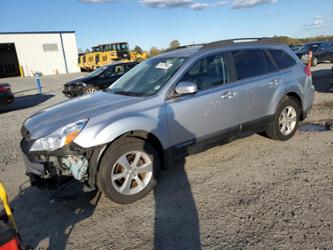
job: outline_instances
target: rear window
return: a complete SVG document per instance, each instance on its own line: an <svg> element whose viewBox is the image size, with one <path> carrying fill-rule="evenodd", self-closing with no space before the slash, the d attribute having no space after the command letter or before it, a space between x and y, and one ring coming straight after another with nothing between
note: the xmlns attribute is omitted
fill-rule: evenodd
<svg viewBox="0 0 333 250"><path fill-rule="evenodd" d="M269 50L271 54L276 62L277 66L281 69L284 69L290 67L296 63L296 61L288 54L284 51L282 50L272 49L270 50Z"/></svg>
<svg viewBox="0 0 333 250"><path fill-rule="evenodd" d="M232 54L234 61L237 74L238 80L240 80L265 74L276 70L270 59L265 55L263 51L259 49L250 49L246 50L242 50L232 51Z"/></svg>

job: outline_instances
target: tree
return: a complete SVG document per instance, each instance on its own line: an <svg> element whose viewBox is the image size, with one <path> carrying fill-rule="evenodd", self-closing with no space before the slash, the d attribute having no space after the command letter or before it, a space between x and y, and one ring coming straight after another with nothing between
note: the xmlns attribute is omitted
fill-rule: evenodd
<svg viewBox="0 0 333 250"><path fill-rule="evenodd" d="M135 46L134 51L141 54L142 52L143 54L143 51L141 47L137 46Z"/></svg>
<svg viewBox="0 0 333 250"><path fill-rule="evenodd" d="M169 49L175 49L179 47L180 47L180 42L178 40L174 40L172 41L171 41L169 45Z"/></svg>
<svg viewBox="0 0 333 250"><path fill-rule="evenodd" d="M149 51L149 57L152 57L157 55L161 53L159 49L155 47L151 47L151 49Z"/></svg>

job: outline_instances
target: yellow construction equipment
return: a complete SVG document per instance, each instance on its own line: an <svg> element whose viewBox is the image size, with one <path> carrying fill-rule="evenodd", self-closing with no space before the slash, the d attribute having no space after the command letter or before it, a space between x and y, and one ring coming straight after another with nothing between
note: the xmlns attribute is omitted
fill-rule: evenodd
<svg viewBox="0 0 333 250"><path fill-rule="evenodd" d="M13 214L8 202L7 195L6 191L2 183L0 181L0 200L2 201L6 215L10 224L14 230L18 233L18 231L15 220L14 219Z"/></svg>
<svg viewBox="0 0 333 250"><path fill-rule="evenodd" d="M79 55L79 66L81 70L90 71L95 70L95 69L105 65L110 64L116 61L122 61L126 62L131 61L143 61L148 57L146 52L139 53L135 51L129 51L129 47L127 42L118 42L116 43L104 44L92 47L92 51L87 52Z"/></svg>

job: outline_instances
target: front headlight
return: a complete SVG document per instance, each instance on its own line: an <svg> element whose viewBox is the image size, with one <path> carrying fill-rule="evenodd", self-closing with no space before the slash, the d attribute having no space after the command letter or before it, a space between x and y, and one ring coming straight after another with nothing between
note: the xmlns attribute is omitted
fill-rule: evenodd
<svg viewBox="0 0 333 250"><path fill-rule="evenodd" d="M49 135L45 137L43 137L35 141L32 146L30 150L31 151L53 151L71 143L79 134L87 123L88 119L84 119L73 123L69 124L55 131Z"/></svg>
<svg viewBox="0 0 333 250"><path fill-rule="evenodd" d="M87 85L87 84L83 82L77 82L76 85L84 87L88 86Z"/></svg>

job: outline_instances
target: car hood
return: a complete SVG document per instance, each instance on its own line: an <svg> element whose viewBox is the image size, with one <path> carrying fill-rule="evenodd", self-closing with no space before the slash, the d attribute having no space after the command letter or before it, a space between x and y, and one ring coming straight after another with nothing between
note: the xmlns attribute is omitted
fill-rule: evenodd
<svg viewBox="0 0 333 250"><path fill-rule="evenodd" d="M70 81L65 83L64 85L66 86L74 84L80 82L86 82L92 79L94 77L84 76L82 77L76 78Z"/></svg>
<svg viewBox="0 0 333 250"><path fill-rule="evenodd" d="M112 94L104 91L99 91L90 95L86 95L66 101L41 111L32 116L25 121L24 125L29 132L32 139L37 139L48 135L58 129L69 124L86 118L90 119L96 116L107 113L132 104L136 104L146 99L142 97L125 96Z"/></svg>

